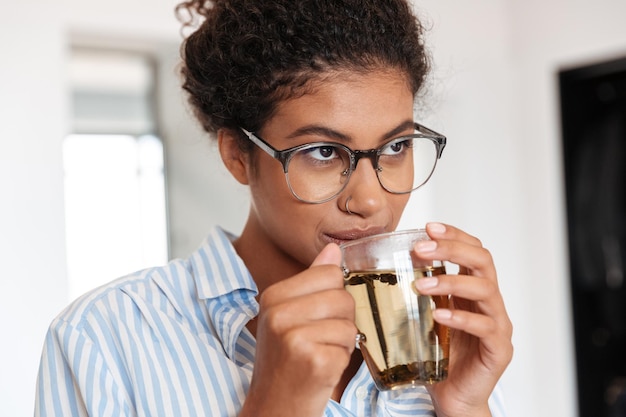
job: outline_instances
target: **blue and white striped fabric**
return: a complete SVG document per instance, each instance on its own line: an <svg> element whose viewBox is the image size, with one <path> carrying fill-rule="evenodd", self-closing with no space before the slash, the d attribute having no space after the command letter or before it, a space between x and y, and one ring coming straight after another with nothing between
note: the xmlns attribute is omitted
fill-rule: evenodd
<svg viewBox="0 0 626 417"><path fill-rule="evenodd" d="M188 260L176 260L163 267L144 270L120 279L87 294L75 301L53 321L47 334L40 367L34 416L115 416L236 416L244 402L252 374L256 341L244 325L258 314L257 288L242 260L238 257L231 244L232 236L215 227L206 241ZM429 395L424 389L406 391L400 394L378 392L366 368L362 366L346 389L340 403L330 400L324 414L329 417L350 416L434 416ZM500 416L500 397L494 394L494 416Z"/></svg>

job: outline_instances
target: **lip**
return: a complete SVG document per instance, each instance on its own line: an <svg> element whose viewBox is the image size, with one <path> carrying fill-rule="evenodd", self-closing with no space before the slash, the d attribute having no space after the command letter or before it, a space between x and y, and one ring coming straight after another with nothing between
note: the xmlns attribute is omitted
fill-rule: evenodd
<svg viewBox="0 0 626 417"><path fill-rule="evenodd" d="M325 233L324 237L326 241L335 243L339 245L343 243L362 238L386 232L385 228L381 227L373 227L375 228L361 229L354 229L339 231L331 233Z"/></svg>

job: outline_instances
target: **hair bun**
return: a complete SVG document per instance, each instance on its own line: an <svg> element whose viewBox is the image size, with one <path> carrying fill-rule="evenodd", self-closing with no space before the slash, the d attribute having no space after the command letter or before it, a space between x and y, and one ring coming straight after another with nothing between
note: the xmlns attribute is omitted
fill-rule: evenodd
<svg viewBox="0 0 626 417"><path fill-rule="evenodd" d="M175 10L177 18L183 25L183 29L197 27L203 20L207 18L214 6L227 0L186 0L188 1L183 1L176 6Z"/></svg>

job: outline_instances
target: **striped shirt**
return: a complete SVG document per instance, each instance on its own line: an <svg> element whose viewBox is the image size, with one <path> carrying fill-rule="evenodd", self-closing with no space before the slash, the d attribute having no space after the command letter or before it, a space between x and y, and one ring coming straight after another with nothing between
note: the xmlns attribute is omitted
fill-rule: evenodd
<svg viewBox="0 0 626 417"><path fill-rule="evenodd" d="M258 314L257 288L249 272L231 245L232 236L215 227L201 247L186 260L175 260L162 267L147 269L119 279L84 295L69 306L53 321L46 337L39 373L34 416L115 416L236 416L241 408L251 381L255 352L255 339L244 325ZM363 364L345 390L340 403L329 400L324 415L328 417L383 416L434 416L430 397L424 388L399 392L378 392L366 368ZM503 416L500 396L496 390L490 402L494 416Z"/></svg>

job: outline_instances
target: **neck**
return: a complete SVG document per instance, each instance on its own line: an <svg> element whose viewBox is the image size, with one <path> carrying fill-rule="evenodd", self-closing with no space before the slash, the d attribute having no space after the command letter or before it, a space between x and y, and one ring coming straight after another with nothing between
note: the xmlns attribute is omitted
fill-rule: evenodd
<svg viewBox="0 0 626 417"><path fill-rule="evenodd" d="M233 242L235 250L245 263L253 278L257 286L260 296L266 288L276 283L301 272L307 267L290 256L283 250L271 239L257 220L255 216L251 213L243 230L239 238Z"/></svg>

